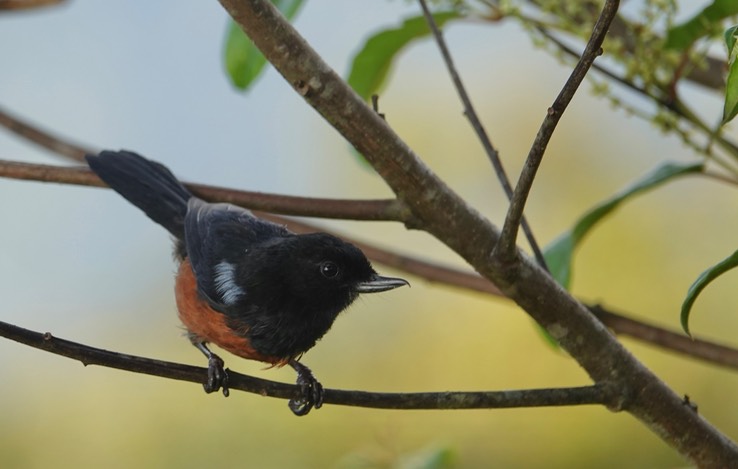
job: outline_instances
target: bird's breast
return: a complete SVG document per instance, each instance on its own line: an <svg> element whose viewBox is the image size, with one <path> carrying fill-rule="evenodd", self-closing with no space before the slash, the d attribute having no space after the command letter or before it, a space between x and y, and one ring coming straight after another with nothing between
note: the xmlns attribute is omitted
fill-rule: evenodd
<svg viewBox="0 0 738 469"><path fill-rule="evenodd" d="M240 357L266 362L275 365L286 365L286 359L266 355L255 350L249 339L243 335L248 331L245 330L238 332L228 326L225 315L211 307L199 294L195 275L188 259L184 259L179 267L175 284L175 294L179 317L189 332L204 342L213 343L226 350Z"/></svg>

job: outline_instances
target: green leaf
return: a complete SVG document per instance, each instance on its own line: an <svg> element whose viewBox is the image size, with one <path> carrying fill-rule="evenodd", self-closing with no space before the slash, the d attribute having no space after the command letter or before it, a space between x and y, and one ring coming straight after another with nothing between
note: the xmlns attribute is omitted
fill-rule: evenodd
<svg viewBox="0 0 738 469"><path fill-rule="evenodd" d="M227 74L235 87L245 91L261 74L267 61L261 53L236 23L231 20L229 22L224 51L224 58ZM292 20L303 4L303 0L272 0L272 2L288 20Z"/></svg>
<svg viewBox="0 0 738 469"><path fill-rule="evenodd" d="M728 28L724 33L724 40L725 40L729 57L733 57L734 48L738 34L738 25Z"/></svg>
<svg viewBox="0 0 738 469"><path fill-rule="evenodd" d="M377 92L383 84L391 68L393 62L398 53L412 41L429 35L431 32L423 16L408 17L398 28L384 30L370 37L353 59L348 80L349 85L361 96L365 99L369 99L371 95ZM448 21L459 16L455 11L435 13L433 16L439 28Z"/></svg>
<svg viewBox="0 0 738 469"><path fill-rule="evenodd" d="M691 336L688 324L689 316L693 305L697 297L708 284L724 273L738 266L738 250L722 261L706 270L701 274L689 288L681 309L681 323L682 327L687 334Z"/></svg>
<svg viewBox="0 0 738 469"><path fill-rule="evenodd" d="M610 198L600 203L579 218L572 228L563 233L545 249L544 255L552 275L564 288L569 288L571 277L572 260L574 251L586 234L599 222L612 212L623 202L632 197L666 182L676 177L702 171L703 167L702 163L692 164L666 162Z"/></svg>
<svg viewBox="0 0 738 469"><path fill-rule="evenodd" d="M403 456L396 466L402 469L450 469L455 465L456 457L456 453L452 448L446 447L439 447L433 446L408 455Z"/></svg>
<svg viewBox="0 0 738 469"><path fill-rule="evenodd" d="M670 29L667 33L665 44L665 48L682 51L688 48L695 41L714 32L719 25L720 21L734 15L738 15L738 1L734 0L715 0L699 13L687 21Z"/></svg>
<svg viewBox="0 0 738 469"><path fill-rule="evenodd" d="M729 67L726 83L725 100L721 126L732 120L738 113L738 47L736 47L736 40L738 37L738 26L733 26L726 31L724 37L728 49Z"/></svg>

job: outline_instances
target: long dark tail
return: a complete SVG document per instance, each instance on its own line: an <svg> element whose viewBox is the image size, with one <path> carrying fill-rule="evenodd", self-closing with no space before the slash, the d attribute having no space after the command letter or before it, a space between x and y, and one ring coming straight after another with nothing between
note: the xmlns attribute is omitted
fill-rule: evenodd
<svg viewBox="0 0 738 469"><path fill-rule="evenodd" d="M184 240L184 220L187 209L187 201L193 196L175 177L167 168L159 163L149 160L135 153L127 151L103 151L98 155L86 155L89 166L104 182L130 202L139 208L151 219L165 228L179 240Z"/></svg>

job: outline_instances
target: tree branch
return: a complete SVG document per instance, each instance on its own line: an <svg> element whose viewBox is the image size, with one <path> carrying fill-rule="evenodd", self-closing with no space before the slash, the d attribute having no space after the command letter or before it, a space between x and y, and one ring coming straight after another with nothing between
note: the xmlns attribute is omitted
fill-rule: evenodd
<svg viewBox="0 0 738 469"><path fill-rule="evenodd" d="M686 457L698 465L714 467L738 467L738 447L701 417L662 381L633 357L586 308L558 285L553 279L520 252L518 262L511 266L500 263L490 256L499 236L497 229L455 193L423 163L376 113L323 61L268 0L219 0L222 5L272 64L305 100L365 156L401 200L405 202L423 228L461 255L480 273L494 283L549 332L589 374L596 383L616 384L626 397L623 407Z"/></svg>
<svg viewBox="0 0 738 469"><path fill-rule="evenodd" d="M98 153L95 150L71 143L68 140L57 137L50 132L41 129L37 126L27 122L9 113L0 107L0 125L12 132L36 144L53 152L64 156L72 160L84 163L84 156L88 154Z"/></svg>
<svg viewBox="0 0 738 469"><path fill-rule="evenodd" d="M204 199L231 203L252 209L282 213L288 215L325 218L382 221L402 221L411 220L408 210L404 208L403 204L392 199L374 200L355 200L303 197L238 190L193 183L184 184L196 195ZM65 167L0 160L0 177L33 181L62 183L96 187L108 187L92 171L85 167Z"/></svg>
<svg viewBox="0 0 738 469"><path fill-rule="evenodd" d="M510 202L513 196L513 190L497 150L492 143L483 125L477 115L473 105L454 63L445 41L429 9L425 0L419 0L426 21L430 28L438 46L447 69L464 107L464 114L469 121L484 149L495 171L497 178ZM521 226L536 260L544 269L548 270L545 259L525 216L521 215Z"/></svg>
<svg viewBox="0 0 738 469"><path fill-rule="evenodd" d="M594 305L589 308L601 321L619 335L625 335L659 347L713 364L720 365L731 369L738 370L738 350L727 346L704 340L690 338L679 332L675 332L639 321L614 312L599 305Z"/></svg>
<svg viewBox="0 0 738 469"><path fill-rule="evenodd" d="M618 10L620 0L607 0L594 27L590 38L580 59L553 104L549 109L531 147L514 192L503 226L499 240L494 253L502 263L511 263L517 254L516 241L518 231L526 202L538 169L542 161L546 149L559 121L594 61L602 52L601 47L610 25Z"/></svg>
<svg viewBox="0 0 738 469"><path fill-rule="evenodd" d="M324 403L340 405L390 409L477 409L561 406L600 404L616 409L618 400L610 387L600 385L568 388L472 392L380 393L325 389ZM36 332L0 321L0 336L39 349L79 361L84 365L95 365L201 384L207 380L207 368L198 367L113 352L54 337L51 333ZM228 369L229 388L276 398L289 399L301 397L300 387L262 379L237 373Z"/></svg>

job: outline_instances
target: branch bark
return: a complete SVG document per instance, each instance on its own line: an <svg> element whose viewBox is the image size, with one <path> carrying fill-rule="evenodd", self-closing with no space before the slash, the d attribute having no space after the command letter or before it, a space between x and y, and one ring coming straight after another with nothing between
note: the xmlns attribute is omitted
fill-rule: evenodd
<svg viewBox="0 0 738 469"><path fill-rule="evenodd" d="M381 393L325 389L324 403L352 406L391 409L467 409L563 406L597 404L606 404L616 397L608 387L595 385L581 387L523 390L471 392ZM118 353L88 346L56 337L49 333L41 333L19 327L0 321L0 336L49 352L79 361L84 365L97 365L172 379L203 384L207 378L207 368L198 367ZM285 399L299 398L301 394L298 386L271 381L237 373L228 369L229 388L262 395Z"/></svg>
<svg viewBox="0 0 738 469"><path fill-rule="evenodd" d="M401 200L406 203L424 229L452 248L525 310L555 338L580 364L596 383L613 385L619 390L622 400L619 404L695 464L713 467L738 467L738 447L688 406L664 383L631 355L588 310L585 306L572 297L521 251L515 263L502 265L491 260L492 250L499 238L498 230L442 182L367 104L347 86L267 0L219 0L224 7L265 56L304 99L365 156Z"/></svg>
<svg viewBox="0 0 738 469"><path fill-rule="evenodd" d="M196 195L204 199L231 203L257 210L276 212L288 215L325 218L382 221L403 221L407 224L413 224L411 215L401 202L392 199L362 200L334 199L291 196L259 192L238 190L193 183L186 183L187 187ZM0 176L14 179L61 183L98 187L107 187L88 167L65 167L0 160Z"/></svg>

